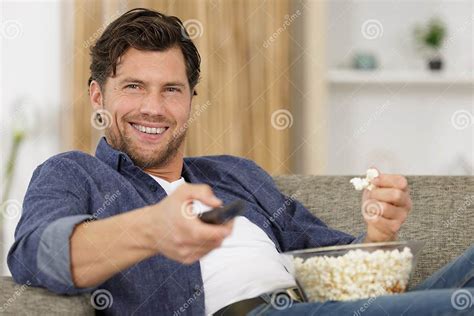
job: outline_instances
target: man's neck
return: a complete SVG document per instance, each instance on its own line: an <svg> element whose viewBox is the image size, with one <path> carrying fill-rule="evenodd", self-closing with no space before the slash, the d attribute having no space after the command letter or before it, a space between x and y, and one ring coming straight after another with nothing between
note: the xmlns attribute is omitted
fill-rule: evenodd
<svg viewBox="0 0 474 316"><path fill-rule="evenodd" d="M160 178L165 180L171 182L175 181L181 178L182 171L183 165L183 156L179 154L173 159L165 166L157 168L148 168L144 169L144 172Z"/></svg>

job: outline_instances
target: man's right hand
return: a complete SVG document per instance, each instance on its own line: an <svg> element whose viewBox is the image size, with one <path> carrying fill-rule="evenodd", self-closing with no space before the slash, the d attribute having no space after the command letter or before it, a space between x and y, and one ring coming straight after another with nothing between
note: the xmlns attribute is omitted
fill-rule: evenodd
<svg viewBox="0 0 474 316"><path fill-rule="evenodd" d="M144 213L147 218L148 227L146 231L150 241L150 244L156 252L169 258L186 264L190 264L198 260L212 250L220 246L224 238L231 234L233 224L232 220L223 225L213 225L202 222L196 215L192 213L192 200L198 200L211 207L218 207L222 205L222 201L215 196L209 186L204 184L189 184L185 183L177 188L172 194L157 204L147 207Z"/></svg>
<svg viewBox="0 0 474 316"><path fill-rule="evenodd" d="M160 254L182 263L189 264L193 263L212 250L220 246L224 238L232 232L233 220L223 225L212 225L202 222L196 215L192 216L187 205L194 200L198 200L212 207L218 207L223 203L214 196L209 185L183 184L173 193L157 204L130 211L103 219L86 223L82 223L75 227L70 240L71 254L71 272L73 281L76 287L85 288L99 285L117 273L139 262L155 255Z"/></svg>

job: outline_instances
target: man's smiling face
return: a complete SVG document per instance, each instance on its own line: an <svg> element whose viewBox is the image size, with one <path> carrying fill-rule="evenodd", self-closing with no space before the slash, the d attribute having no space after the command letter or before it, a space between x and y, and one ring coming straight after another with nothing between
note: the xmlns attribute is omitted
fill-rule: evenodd
<svg viewBox="0 0 474 316"><path fill-rule="evenodd" d="M190 114L192 94L187 78L184 57L180 49L176 47L163 51L146 51L129 48L119 60L115 77L108 77L104 87L100 88L96 82L91 85L91 99L95 109L103 108L111 114L112 122L111 126L106 129L105 134L107 140L111 146L128 154L138 167L145 168L162 167L175 157L177 153L183 151L186 123Z"/></svg>

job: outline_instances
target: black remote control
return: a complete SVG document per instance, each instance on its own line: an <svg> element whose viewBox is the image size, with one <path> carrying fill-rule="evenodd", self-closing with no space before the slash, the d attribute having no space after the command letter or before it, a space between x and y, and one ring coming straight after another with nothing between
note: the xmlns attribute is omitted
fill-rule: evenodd
<svg viewBox="0 0 474 316"><path fill-rule="evenodd" d="M222 224L230 220L238 215L243 213L245 209L245 203L241 200L236 200L221 207L214 208L209 211L201 213L198 215L201 220L206 223L211 224Z"/></svg>

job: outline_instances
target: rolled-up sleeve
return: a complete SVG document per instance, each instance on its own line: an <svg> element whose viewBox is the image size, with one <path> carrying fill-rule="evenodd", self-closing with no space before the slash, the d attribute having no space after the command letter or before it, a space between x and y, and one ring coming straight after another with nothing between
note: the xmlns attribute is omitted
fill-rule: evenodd
<svg viewBox="0 0 474 316"><path fill-rule="evenodd" d="M22 209L22 215L15 232L15 241L8 254L7 262L13 278L18 283L47 288L54 292L62 294L77 294L90 291L93 289L81 288L75 288L72 280L70 258L70 238L76 225L88 219L92 219L92 215L88 212L87 198L88 194L85 188L85 179L82 179L73 162L61 160L60 158L52 158L37 168L34 172L26 193Z"/></svg>
<svg viewBox="0 0 474 316"><path fill-rule="evenodd" d="M74 287L74 284L72 280L70 257L70 238L76 225L77 225L91 218L87 215L77 215L59 219L48 225L43 232L40 238L37 255L37 265L42 274L46 275L59 282L70 287Z"/></svg>

